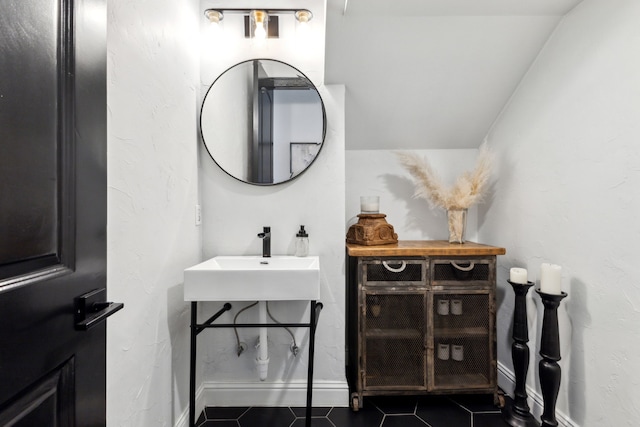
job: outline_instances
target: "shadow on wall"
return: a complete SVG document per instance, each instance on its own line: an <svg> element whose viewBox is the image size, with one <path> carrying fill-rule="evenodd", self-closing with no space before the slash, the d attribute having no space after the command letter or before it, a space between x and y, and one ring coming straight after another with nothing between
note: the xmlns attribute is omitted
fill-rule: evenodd
<svg viewBox="0 0 640 427"><path fill-rule="evenodd" d="M577 383L574 379L583 379L585 374L584 346L582 332L576 330L572 324L576 316L582 316L575 310L582 310L585 301L581 300L580 291L573 294L576 289L576 283L575 278L571 283L571 288L568 292L568 298L564 299L558 308L557 313L560 350L561 359L558 363L562 371L561 387L556 401L558 406L562 407L560 402L565 401L569 412L562 415L572 418L571 422L577 422L580 426L584 420L584 415L580 416L577 412L584 412L586 384ZM542 328L544 320L544 304L536 291L539 287L539 282L531 291L537 312L537 319L535 323L535 339L530 341L531 355L535 363L535 370L534 374L537 393L542 399L539 364L542 359L540 355L542 332ZM575 408L580 419L573 419L570 408ZM586 287L581 283L577 286L581 288L583 293ZM574 331L582 336L574 336ZM530 332L533 323L529 323Z"/></svg>
<svg viewBox="0 0 640 427"><path fill-rule="evenodd" d="M488 216L487 214L492 206L496 196L496 181L492 180L487 187L486 193L482 200L478 203L478 209L477 226L478 230L481 230Z"/></svg>
<svg viewBox="0 0 640 427"><path fill-rule="evenodd" d="M502 286L496 286L496 311L499 311L502 306L505 302L505 299L509 297L506 287ZM508 342L508 345L511 345L511 339L513 331L512 332L513 326L513 313L512 313L507 331L505 336ZM500 329L496 332L499 334L498 338L500 338Z"/></svg>
<svg viewBox="0 0 640 427"><path fill-rule="evenodd" d="M407 214L405 220L405 227L409 229L418 229L423 236L438 236L442 234L442 223L446 222L444 210L425 209L425 207L430 208L427 200L414 197L415 185L411 178L389 174L384 174L381 178L387 189L389 194L393 195L395 201L404 203ZM423 213L428 210L435 220L433 221L427 221L425 217L417 216L416 213ZM436 220L439 215L441 220Z"/></svg>
<svg viewBox="0 0 640 427"><path fill-rule="evenodd" d="M585 392L587 384L583 384L570 380L574 378L581 379L586 379L586 369L584 337L584 331L590 328L592 319L590 313L585 309L588 307L587 296L587 288L586 284L575 278L570 281L569 299L566 304L568 316L572 321L570 351L568 355L569 365L568 373L569 383L567 388L569 397L569 416L579 425L584 425L586 410L586 401ZM571 411L572 406L578 409L574 411Z"/></svg>

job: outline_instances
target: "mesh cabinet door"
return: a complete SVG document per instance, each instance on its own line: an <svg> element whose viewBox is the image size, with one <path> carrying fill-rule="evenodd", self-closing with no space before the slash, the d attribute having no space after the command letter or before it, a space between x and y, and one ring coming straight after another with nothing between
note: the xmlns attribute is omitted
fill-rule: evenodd
<svg viewBox="0 0 640 427"><path fill-rule="evenodd" d="M431 345L433 362L431 366L432 390L451 390L486 389L494 387L495 383L494 343L493 324L490 316L492 293L488 291L446 292L433 292L430 302L433 326L433 341Z"/></svg>
<svg viewBox="0 0 640 427"><path fill-rule="evenodd" d="M392 292L364 290L363 294L361 347L362 381L364 390L426 390L426 359L425 342L426 320L426 291L410 292Z"/></svg>

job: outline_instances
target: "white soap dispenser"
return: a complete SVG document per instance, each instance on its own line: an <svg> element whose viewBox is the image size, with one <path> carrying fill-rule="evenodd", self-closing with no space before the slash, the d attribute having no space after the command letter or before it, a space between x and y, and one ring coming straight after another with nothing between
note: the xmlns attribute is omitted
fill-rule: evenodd
<svg viewBox="0 0 640 427"><path fill-rule="evenodd" d="M307 232L305 230L304 225L300 225L300 229L296 235L296 247L295 256L300 257L304 257L308 256L309 248L309 241Z"/></svg>

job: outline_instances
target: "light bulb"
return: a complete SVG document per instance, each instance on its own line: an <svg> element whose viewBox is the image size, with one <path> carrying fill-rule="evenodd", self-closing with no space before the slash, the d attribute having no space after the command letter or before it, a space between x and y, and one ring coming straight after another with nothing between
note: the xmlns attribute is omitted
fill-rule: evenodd
<svg viewBox="0 0 640 427"><path fill-rule="evenodd" d="M266 39L268 34L267 28L269 19L268 15L265 11L261 10L254 10L250 12L250 17L251 25L253 30L252 35L254 38L261 39Z"/></svg>
<svg viewBox="0 0 640 427"><path fill-rule="evenodd" d="M297 35L299 39L303 39L305 40L309 38L310 29L309 28L310 22L314 15L308 10L304 9L303 10L299 10L295 12L295 16L297 23L296 27Z"/></svg>
<svg viewBox="0 0 640 427"><path fill-rule="evenodd" d="M266 35L266 31L262 22L258 22L257 21L256 26L254 33L254 37L260 39L266 39L267 33Z"/></svg>
<svg viewBox="0 0 640 427"><path fill-rule="evenodd" d="M298 38L303 39L308 39L311 31L309 22L305 21L306 22L299 22L298 21L296 30Z"/></svg>

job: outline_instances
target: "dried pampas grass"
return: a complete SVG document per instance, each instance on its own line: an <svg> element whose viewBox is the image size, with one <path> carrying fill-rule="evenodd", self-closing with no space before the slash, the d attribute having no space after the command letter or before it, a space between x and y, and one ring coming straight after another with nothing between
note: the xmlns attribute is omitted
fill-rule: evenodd
<svg viewBox="0 0 640 427"><path fill-rule="evenodd" d="M426 159L414 153L406 152L395 152L399 160L415 180L415 191L414 196L428 200L431 206L443 208L448 210L457 209L467 209L471 206L481 201L484 196L490 181L492 160L486 143L481 145L475 167L472 171L468 171L459 176L452 187L448 188L433 169Z"/></svg>

